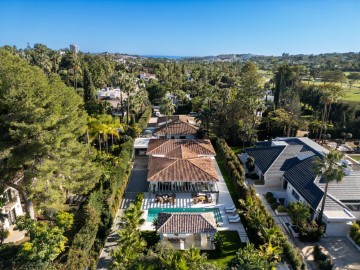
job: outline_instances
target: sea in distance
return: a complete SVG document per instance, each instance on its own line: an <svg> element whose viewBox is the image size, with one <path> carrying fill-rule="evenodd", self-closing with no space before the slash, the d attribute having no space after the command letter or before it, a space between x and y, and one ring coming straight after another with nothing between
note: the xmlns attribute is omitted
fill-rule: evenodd
<svg viewBox="0 0 360 270"><path fill-rule="evenodd" d="M162 58L175 60L179 60L185 58L191 58L188 56L174 56L158 55L142 55L140 56L151 58Z"/></svg>

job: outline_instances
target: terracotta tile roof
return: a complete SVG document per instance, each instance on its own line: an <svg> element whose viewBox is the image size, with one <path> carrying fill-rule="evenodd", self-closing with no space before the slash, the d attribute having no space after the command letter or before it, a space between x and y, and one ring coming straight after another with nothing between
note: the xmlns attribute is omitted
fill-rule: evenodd
<svg viewBox="0 0 360 270"><path fill-rule="evenodd" d="M167 153L166 153L165 157L179 159L189 159L198 157L198 154L185 147L181 145L178 147L171 151Z"/></svg>
<svg viewBox="0 0 360 270"><path fill-rule="evenodd" d="M215 151L209 139L204 140L196 139L152 139L149 141L147 153L149 155L162 155L170 157L169 153L175 150L179 151L179 149L185 149L190 151L198 155L202 155L215 156Z"/></svg>
<svg viewBox="0 0 360 270"><path fill-rule="evenodd" d="M204 213L158 213L158 224L156 228L159 233L177 233L181 234L186 233L214 233L217 231L217 227L214 215L214 213L210 212Z"/></svg>
<svg viewBox="0 0 360 270"><path fill-rule="evenodd" d="M166 121L168 121L168 123L177 122L175 121L180 121L186 123L196 123L196 121L195 117L190 116L186 115L171 115L169 116L162 116L158 117L156 126L157 125L159 127L166 125Z"/></svg>
<svg viewBox="0 0 360 270"><path fill-rule="evenodd" d="M173 134L173 135L177 134L178 135L189 135L196 134L196 133L199 128L198 124L196 122L195 118L187 115L172 115L174 116L160 117L159 117L156 126L157 124L158 130L153 134L158 135ZM166 122L168 123L166 128Z"/></svg>
<svg viewBox="0 0 360 270"><path fill-rule="evenodd" d="M147 179L148 181L165 182L177 181L190 182L215 182L219 181L218 175L214 166L213 162L211 158L205 157L200 157L188 159L174 159L163 157L150 157L148 167L148 174Z"/></svg>

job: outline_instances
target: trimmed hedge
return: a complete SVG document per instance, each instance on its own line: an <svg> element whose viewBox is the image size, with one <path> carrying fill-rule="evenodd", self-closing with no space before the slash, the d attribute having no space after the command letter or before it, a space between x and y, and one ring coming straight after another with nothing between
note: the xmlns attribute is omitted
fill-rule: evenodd
<svg viewBox="0 0 360 270"><path fill-rule="evenodd" d="M357 221L353 223L351 228L350 231L350 236L357 245L360 246L360 220L357 220Z"/></svg>
<svg viewBox="0 0 360 270"><path fill-rule="evenodd" d="M96 263L99 253L102 248L109 233L118 209L130 175L131 167L131 163L133 155L133 139L122 144L118 159L110 158L104 157L103 163L112 162L107 172L102 178L99 184L89 196L85 209L86 217L84 225L75 236L68 253L65 268L72 270L84 269L88 266L91 270L96 268Z"/></svg>
<svg viewBox="0 0 360 270"><path fill-rule="evenodd" d="M147 107L143 113L138 121L138 123L142 129L145 129L147 126L152 114L152 107Z"/></svg>
<svg viewBox="0 0 360 270"><path fill-rule="evenodd" d="M244 182L245 173L241 164L236 155L232 151L224 139L217 138L213 140L218 155L224 162L224 166L228 174L237 193L238 199L242 200L245 204L251 201L252 208L257 211L264 223L260 224L256 223L249 215L245 215L244 211L240 212L241 219L244 225L247 229L248 236L252 243L256 245L262 245L266 242L263 237L258 232L262 229L258 226L266 226L267 228L278 227L264 205L258 197L253 187L248 188ZM279 227L278 239L279 245L282 249L284 258L291 266L293 269L300 270L306 268L301 256L297 250L295 249L286 236ZM269 193L267 197L271 197ZM242 210L247 210L243 208Z"/></svg>

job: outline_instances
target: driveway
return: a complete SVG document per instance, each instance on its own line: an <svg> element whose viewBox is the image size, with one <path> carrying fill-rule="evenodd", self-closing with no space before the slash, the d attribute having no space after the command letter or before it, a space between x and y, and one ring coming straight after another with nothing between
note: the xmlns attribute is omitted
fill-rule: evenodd
<svg viewBox="0 0 360 270"><path fill-rule="evenodd" d="M122 200L121 207L123 209L127 208L131 202L135 200L137 194L141 192L148 192L149 184L147 181L147 175L148 171L147 169L148 161L148 157L146 156L135 156L134 166L133 167L129 181Z"/></svg>

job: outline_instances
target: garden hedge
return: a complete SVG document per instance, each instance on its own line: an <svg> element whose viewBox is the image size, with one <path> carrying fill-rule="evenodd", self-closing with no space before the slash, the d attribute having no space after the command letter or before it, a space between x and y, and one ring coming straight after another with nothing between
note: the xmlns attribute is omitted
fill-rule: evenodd
<svg viewBox="0 0 360 270"><path fill-rule="evenodd" d="M112 165L108 172L109 174L103 177L98 185L89 196L85 209L86 217L84 225L75 236L68 253L65 269L75 270L88 268L95 269L97 260L99 253L102 249L115 217L128 181L131 170L131 163L133 155L133 140L131 139L121 145L118 162Z"/></svg>
<svg viewBox="0 0 360 270"><path fill-rule="evenodd" d="M252 187L248 188L244 182L245 176L245 172L237 156L233 152L224 139L217 138L213 140L217 154L224 162L224 166L228 174L237 193L238 199L244 201L248 198L251 198L251 200L258 209L258 213L263 216L261 217L265 222L265 224L257 224L249 215L245 215L243 210L240 213L241 219L244 225L247 229L247 233L250 241L256 245L260 245L264 244L264 240L259 233L261 229L260 226L265 226L269 228L278 226L267 210L265 206L258 197L255 190ZM279 229L278 239L279 245L283 251L283 256L287 263L294 269L298 270L305 269L305 264L299 252L292 245L285 234Z"/></svg>

